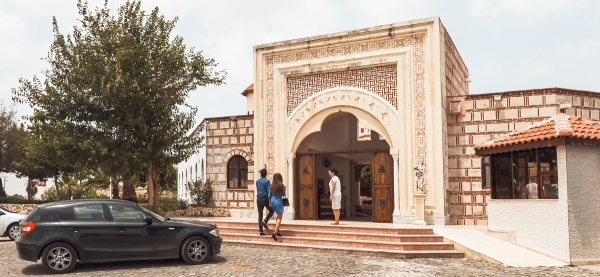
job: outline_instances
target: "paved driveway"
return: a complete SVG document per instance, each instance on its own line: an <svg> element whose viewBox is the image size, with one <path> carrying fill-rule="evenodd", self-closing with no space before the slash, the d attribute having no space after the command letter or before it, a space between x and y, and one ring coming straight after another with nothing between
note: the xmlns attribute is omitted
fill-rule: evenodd
<svg viewBox="0 0 600 277"><path fill-rule="evenodd" d="M404 260L348 255L338 256L334 254L290 251L282 251L266 249L228 246L224 244L222 253L207 264L196 266L190 266L179 260L172 260L137 262L128 262L78 265L68 276L167 276L171 277L180 276L448 276L574 276L600 276L600 272L573 267L547 268L514 268L497 266L486 263L476 262L466 259L426 259ZM0 276L46 275L47 273L39 262L35 263L20 260L17 255L15 243L5 238L0 238Z"/></svg>

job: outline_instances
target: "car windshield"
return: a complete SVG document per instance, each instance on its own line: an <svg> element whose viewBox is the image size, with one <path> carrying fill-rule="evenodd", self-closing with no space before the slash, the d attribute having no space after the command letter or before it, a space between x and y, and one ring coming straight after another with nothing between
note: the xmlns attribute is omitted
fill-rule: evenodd
<svg viewBox="0 0 600 277"><path fill-rule="evenodd" d="M9 210L3 207L0 207L0 210L5 212L12 213L16 213L16 212Z"/></svg>
<svg viewBox="0 0 600 277"><path fill-rule="evenodd" d="M146 212L150 214L156 218L162 221L163 221L167 220L163 217L143 207L139 207L141 208Z"/></svg>

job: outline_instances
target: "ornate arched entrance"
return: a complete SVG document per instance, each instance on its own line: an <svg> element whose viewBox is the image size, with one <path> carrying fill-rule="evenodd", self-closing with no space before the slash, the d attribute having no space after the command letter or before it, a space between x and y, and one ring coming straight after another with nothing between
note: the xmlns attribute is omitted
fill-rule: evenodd
<svg viewBox="0 0 600 277"><path fill-rule="evenodd" d="M356 179L357 166L368 165L373 169L371 206L372 210L372 221L383 222L392 222L394 209L397 205L397 192L398 182L394 172L397 172L398 149L394 147L399 144L398 128L386 128L386 126L398 126L399 122L397 111L382 98L368 91L352 88L336 88L323 91L306 100L293 111L288 118L286 128L288 146L289 184L294 184L292 201L296 219L327 219L327 195L329 179L325 161L333 162L333 166L341 172L344 199L342 215L357 218L356 206L361 204L358 183ZM372 135L368 141L360 138L361 129L369 130Z"/></svg>

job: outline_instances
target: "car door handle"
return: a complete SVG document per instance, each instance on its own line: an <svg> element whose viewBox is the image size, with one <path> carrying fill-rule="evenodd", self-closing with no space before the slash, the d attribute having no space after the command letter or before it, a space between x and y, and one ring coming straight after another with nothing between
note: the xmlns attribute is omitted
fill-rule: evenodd
<svg viewBox="0 0 600 277"><path fill-rule="evenodd" d="M120 228L115 228L115 231L122 232L126 229L124 228L118 227Z"/></svg>
<svg viewBox="0 0 600 277"><path fill-rule="evenodd" d="M81 228L77 228L71 227L73 228L69 228L70 231L77 232L81 230Z"/></svg>

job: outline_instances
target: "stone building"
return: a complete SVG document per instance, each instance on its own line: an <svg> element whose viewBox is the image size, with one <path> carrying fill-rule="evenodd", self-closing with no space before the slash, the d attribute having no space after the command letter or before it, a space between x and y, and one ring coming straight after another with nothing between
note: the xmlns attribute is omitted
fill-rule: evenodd
<svg viewBox="0 0 600 277"><path fill-rule="evenodd" d="M215 192L211 206L229 208L233 217L253 217L256 213L254 206L254 181L260 169L266 167L270 176L277 171L283 175L291 206L286 208L284 219L315 220L328 217L326 195L328 181L327 166L332 166L339 170L343 188L343 210L347 220L404 223L412 223L414 219L415 166L421 162L425 165L426 207L427 224L489 225L488 205L492 199L491 185L484 183L485 158L476 154L475 145L521 130L562 112L566 114L596 121L600 120L600 93L554 88L469 95L469 72L440 18L435 17L350 31L259 45L254 47L255 82L243 92L248 104L247 115L207 118L203 122L206 147L197 156L179 165L181 197L186 197L184 184L194 178L208 178L214 182ZM371 166L373 174L369 204L365 204L359 180L365 166ZM201 175L195 175L195 163L201 163Z"/></svg>

